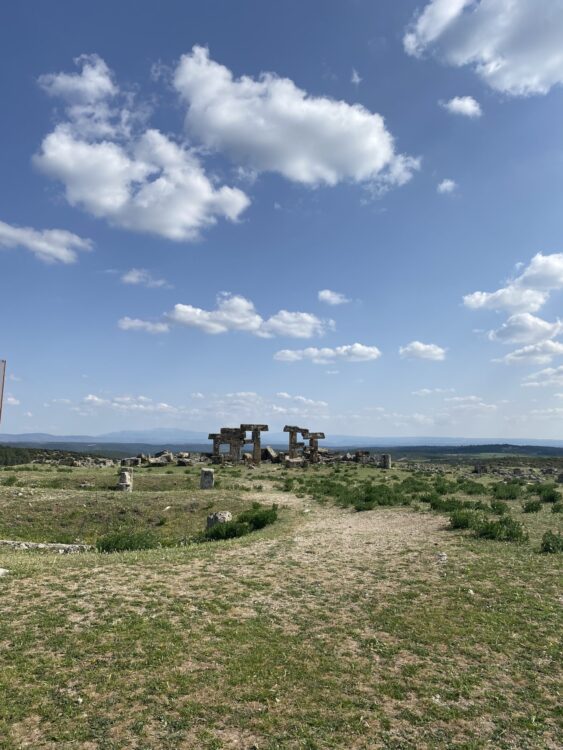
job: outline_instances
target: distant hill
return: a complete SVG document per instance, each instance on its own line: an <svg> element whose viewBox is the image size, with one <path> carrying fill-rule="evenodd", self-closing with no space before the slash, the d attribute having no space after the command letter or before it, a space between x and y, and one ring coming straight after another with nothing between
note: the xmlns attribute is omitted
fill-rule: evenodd
<svg viewBox="0 0 563 750"><path fill-rule="evenodd" d="M41 446L63 443L68 445L87 444L92 448L110 444L114 447L119 446L124 450L124 446L141 445L157 448L177 446L181 450L198 445L200 450L211 450L210 442L207 437L209 433L172 428L157 428L146 430L130 430L111 432L95 436L89 435L53 435L46 433L0 434L0 444L21 444ZM358 436L327 434L327 439L321 442L322 446L334 448L373 448L440 447L452 448L456 447L502 445L563 448L563 440L549 440L494 438L430 437L390 437ZM264 445L287 446L287 434L280 432L263 433L262 441Z"/></svg>

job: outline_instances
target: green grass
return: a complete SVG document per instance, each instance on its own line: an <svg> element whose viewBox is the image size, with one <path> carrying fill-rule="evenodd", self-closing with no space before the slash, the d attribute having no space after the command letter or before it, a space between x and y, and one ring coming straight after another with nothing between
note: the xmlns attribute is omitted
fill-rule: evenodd
<svg viewBox="0 0 563 750"><path fill-rule="evenodd" d="M0 566L11 571L0 582L0 749L16 750L22 747L72 750L163 749L358 750L535 749L556 748L561 729L561 555L538 553L546 531L560 531L563 519L546 502L538 513L524 514L521 502L508 500L509 512L501 516L467 507L453 512L475 514L494 524L506 516L523 524L530 541L518 545L474 537L472 530L448 530L447 515L432 510L425 496L489 505L491 495L486 482L483 496L459 482L455 470L446 475L445 493L440 495L433 480L418 479L397 468L396 481L368 468L318 469L288 475L282 468L265 466L248 476L245 470L219 470L225 486L263 485L255 500L286 505L278 521L244 537L223 542L115 553L65 556L0 550ZM81 533L92 540L126 518L128 528L164 539L203 529L208 511L225 509L237 516L250 507L252 493L223 489L206 492L180 484L185 473L136 475L133 496L77 486L86 480L97 486L115 479L115 472L77 470L59 475L73 484L64 489L38 488L36 472L17 472L21 487L0 487L1 536L56 540L61 521L70 535ZM346 497L362 497L385 499L359 514ZM437 563L436 551L447 551L447 563ZM368 489L389 483L391 492ZM195 486L197 471L186 477Z"/></svg>

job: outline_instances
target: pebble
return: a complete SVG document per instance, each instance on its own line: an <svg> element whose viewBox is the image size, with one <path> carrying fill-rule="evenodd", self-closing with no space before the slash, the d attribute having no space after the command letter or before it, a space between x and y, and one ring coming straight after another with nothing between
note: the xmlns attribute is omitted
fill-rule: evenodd
<svg viewBox="0 0 563 750"><path fill-rule="evenodd" d="M8 575L9 571L8 569L0 568L0 577L2 577Z"/></svg>

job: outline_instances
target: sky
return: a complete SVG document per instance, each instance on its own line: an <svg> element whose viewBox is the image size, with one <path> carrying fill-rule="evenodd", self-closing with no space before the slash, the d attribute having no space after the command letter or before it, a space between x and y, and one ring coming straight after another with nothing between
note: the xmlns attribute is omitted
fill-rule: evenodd
<svg viewBox="0 0 563 750"><path fill-rule="evenodd" d="M84 3L73 0L21 0L0 10L0 358L8 362L1 431L93 435L116 430L167 427L209 431L246 422L268 423L276 432L287 423L347 435L558 439L563 421L563 124L563 0L285 0L282 4L260 0L127 0Z"/></svg>

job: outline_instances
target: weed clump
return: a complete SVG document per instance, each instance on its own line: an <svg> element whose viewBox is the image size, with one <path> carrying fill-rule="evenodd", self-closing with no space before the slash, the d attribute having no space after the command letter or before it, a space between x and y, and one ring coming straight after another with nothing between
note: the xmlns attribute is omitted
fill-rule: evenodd
<svg viewBox="0 0 563 750"><path fill-rule="evenodd" d="M542 504L540 500L531 500L524 503L523 508L523 513L535 513L541 511Z"/></svg>
<svg viewBox="0 0 563 750"><path fill-rule="evenodd" d="M241 537L274 523L278 518L278 508L275 503L270 508L266 508L258 503L254 503L252 508L239 514L235 520L224 523L219 523L204 531L202 538L205 541L217 541Z"/></svg>
<svg viewBox="0 0 563 750"><path fill-rule="evenodd" d="M491 493L495 499L508 500L516 500L521 496L522 488L520 484L516 482L510 482L508 483L496 483L491 486Z"/></svg>
<svg viewBox="0 0 563 750"><path fill-rule="evenodd" d="M479 526L483 521L482 516L478 515L475 511L467 509L457 509L450 515L450 525L452 529L473 529Z"/></svg>
<svg viewBox="0 0 563 750"><path fill-rule="evenodd" d="M528 535L523 526L520 522L508 516L504 516L495 521L489 520L484 520L476 526L475 531L476 537L501 541L523 542L528 540Z"/></svg>
<svg viewBox="0 0 563 750"><path fill-rule="evenodd" d="M96 546L98 552L110 553L115 552L151 549L158 547L158 541L154 535L148 531L136 532L121 530L109 533L97 539Z"/></svg>
<svg viewBox="0 0 563 750"><path fill-rule="evenodd" d="M543 535L540 550L543 553L554 553L563 552L563 536L559 533L555 533L552 531L548 531Z"/></svg>
<svg viewBox="0 0 563 750"><path fill-rule="evenodd" d="M506 515L509 511L509 507L507 503L503 501L499 500L492 500L490 505L491 509L495 514L500 515Z"/></svg>
<svg viewBox="0 0 563 750"><path fill-rule="evenodd" d="M562 513L563 511L563 502L557 502L552 505L552 509L551 509L553 513Z"/></svg>
<svg viewBox="0 0 563 750"><path fill-rule="evenodd" d="M549 484L540 485L537 489L537 493L541 501L545 503L554 503L561 502L563 499L561 492L559 492L554 484L548 483Z"/></svg>

